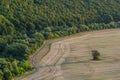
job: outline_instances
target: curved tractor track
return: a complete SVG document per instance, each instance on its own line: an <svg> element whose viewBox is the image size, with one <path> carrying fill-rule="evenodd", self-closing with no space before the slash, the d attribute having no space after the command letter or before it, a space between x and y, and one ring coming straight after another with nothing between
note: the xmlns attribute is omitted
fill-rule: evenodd
<svg viewBox="0 0 120 80"><path fill-rule="evenodd" d="M30 74L22 77L17 80L81 80L109 80L111 79L107 79L105 75L105 78L103 79L99 79L99 77L94 77L98 74L102 74L98 71L95 71L103 64L105 63L102 62L110 62L112 63L113 59L112 60L110 56L109 59L104 60L99 62L93 62L91 60L90 54L87 54L88 51L94 49L96 46L95 47L90 44L91 43L86 42L85 44L87 44L87 48L82 49L82 47L86 47L86 45L84 45L85 39L86 41L88 40L89 42L89 36L91 41L92 39L90 38L96 38L96 37L100 38L104 36L103 34L111 34L111 35L106 35L106 37L112 36L116 36L116 34L112 35L112 32L113 33L119 33L119 29L111 30L106 30L90 32L85 33L85 35L80 36L79 34L71 36L72 37L67 37L65 38L48 41L47 41L41 49L36 52L36 53L30 60L35 68L35 71L34 71ZM74 78L74 77L76 73L79 77ZM103 70L104 68L106 69L107 65L105 64L106 66L103 66ZM82 51L86 52L85 56L83 53L84 52L79 52ZM116 77L116 79L120 80L120 77ZM108 73L103 71L103 74L107 74ZM107 57L108 57L108 55L104 56ZM99 63L99 67L97 64ZM97 35L99 35L100 36L95 36ZM113 66L111 65L113 64L108 64L110 65ZM70 71L75 70L72 72ZM98 68L95 67L98 66ZM110 70L112 68L111 66ZM85 78L86 76L87 78L87 79ZM82 43L83 40L83 45ZM81 43L80 45L78 44ZM109 45L111 44L106 44ZM101 48L99 49L102 50ZM77 55L76 53L77 50ZM118 66L117 69L118 71ZM101 45L99 46L101 47ZM78 66L79 64L79 68ZM110 73L109 75L111 75ZM120 76L119 74L118 76ZM95 35L94 34L95 32ZM96 65L93 65L94 64ZM77 73L78 72L80 73Z"/></svg>
<svg viewBox="0 0 120 80"><path fill-rule="evenodd" d="M49 52L49 50L50 43L44 44L47 45L43 47L45 48L39 52L41 53L45 53L50 52L46 55L44 54L45 55L41 54L43 55L38 54L34 55L32 59L33 66L35 67L35 71L31 74L27 76L23 77L25 78L21 78L18 80L55 80L56 75L57 76L60 76L61 74L61 67L59 66L60 64L58 63L61 57L64 55L65 51L65 45L62 44L58 42L54 42L56 43L51 44L51 48ZM43 59L40 60L40 62L38 62L40 58L39 56L44 56Z"/></svg>

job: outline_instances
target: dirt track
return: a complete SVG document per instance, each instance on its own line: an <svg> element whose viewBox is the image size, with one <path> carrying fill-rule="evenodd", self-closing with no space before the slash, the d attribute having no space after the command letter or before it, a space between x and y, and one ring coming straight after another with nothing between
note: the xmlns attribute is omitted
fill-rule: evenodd
<svg viewBox="0 0 120 80"><path fill-rule="evenodd" d="M52 43L50 50L50 52L49 50L49 45L52 42L47 43L41 51L32 58L32 63L33 61L35 68L36 66L36 71L33 73L32 74L20 79L21 80L120 80L120 57L120 41L119 43L120 38L120 34L119 29L114 29L116 30L109 30L97 31L85 33L85 35L79 36L79 34L74 36L56 40L57 42ZM102 60L98 61L93 61L92 62L91 57L90 51L94 49L100 51ZM49 53L46 55L45 53L49 52Z"/></svg>

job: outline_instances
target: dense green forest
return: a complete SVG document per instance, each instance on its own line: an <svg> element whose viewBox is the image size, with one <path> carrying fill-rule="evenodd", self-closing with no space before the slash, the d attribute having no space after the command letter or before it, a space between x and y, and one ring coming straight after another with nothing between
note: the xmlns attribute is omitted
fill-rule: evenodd
<svg viewBox="0 0 120 80"><path fill-rule="evenodd" d="M27 71L28 71L33 69L29 64L27 60L29 57L29 55L33 54L37 48L38 48L43 44L44 40L48 39L57 38L63 36L69 35L80 32L92 30L106 29L113 28L119 28L120 26L120 0L0 0L0 80L14 80L14 76L19 76Z"/></svg>

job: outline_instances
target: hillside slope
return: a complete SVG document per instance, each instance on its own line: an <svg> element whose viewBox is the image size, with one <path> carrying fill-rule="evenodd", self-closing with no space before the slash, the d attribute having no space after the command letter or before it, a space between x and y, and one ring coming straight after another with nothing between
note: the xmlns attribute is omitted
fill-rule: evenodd
<svg viewBox="0 0 120 80"><path fill-rule="evenodd" d="M30 55L34 53L36 49L40 47L46 39L58 38L59 37L68 35L76 33L83 31L94 30L104 29L111 28L116 28L120 27L120 1L118 0L50 0L21 0L0 0L0 80L12 80L14 76L19 76L27 71L31 70L32 69L27 61ZM7 73L9 75L4 75Z"/></svg>
<svg viewBox="0 0 120 80"><path fill-rule="evenodd" d="M22 31L30 31L31 29L34 30L40 30L46 27L51 27L66 26L64 25L71 26L79 26L79 24L83 24L98 23L109 23L112 21L119 21L120 19L120 1L118 0L96 0L98 1L92 0L51 0L53 1L47 0L23 0L25 1L17 0L5 0L7 1L1 0L0 3L0 13L12 22L18 30L22 29Z"/></svg>

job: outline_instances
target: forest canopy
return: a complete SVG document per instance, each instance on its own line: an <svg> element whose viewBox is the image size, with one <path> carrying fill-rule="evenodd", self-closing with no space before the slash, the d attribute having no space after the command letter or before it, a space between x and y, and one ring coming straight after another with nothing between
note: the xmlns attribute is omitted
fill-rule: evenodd
<svg viewBox="0 0 120 80"><path fill-rule="evenodd" d="M27 60L31 54L33 54L37 48L38 48L43 44L44 40L48 39L57 38L63 36L69 35L80 32L92 30L108 29L113 28L120 28L120 0L0 0L0 80L12 80L15 76L19 76L27 71L34 69L29 65L29 64ZM9 75L4 75L7 74Z"/></svg>

